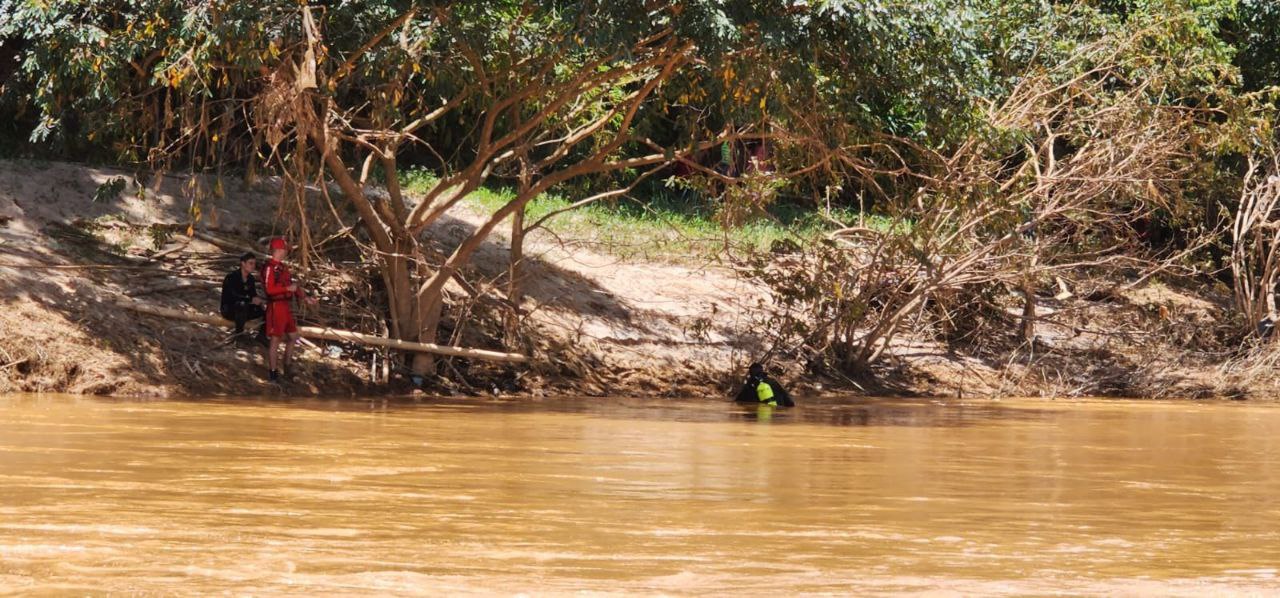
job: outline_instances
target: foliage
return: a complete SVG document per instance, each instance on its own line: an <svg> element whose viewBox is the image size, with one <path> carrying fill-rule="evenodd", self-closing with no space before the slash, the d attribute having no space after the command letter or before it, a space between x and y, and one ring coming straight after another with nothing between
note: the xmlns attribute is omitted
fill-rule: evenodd
<svg viewBox="0 0 1280 598"><path fill-rule="evenodd" d="M1210 216L1205 196L1216 197L1213 176L1218 157L1246 144L1259 121L1249 98L1233 93L1238 81L1229 51L1215 39L1216 6L1206 4L1170 13L1168 2L1132 3L1121 27L1116 18L1085 7L1065 15L1101 26L1080 39L1055 41L1070 53L1032 66L999 104L993 104L984 120L987 127L959 145L913 195L890 197L879 209L910 227L877 231L855 226L834 234L831 243L812 247L789 259L756 264L757 275L775 290L774 300L781 308L769 327L782 333L780 344L797 348L812 362L833 361L837 367L863 371L881 357L900 331L908 327L949 337L961 312L1011 286L1024 297L1023 327L1026 341L1034 341L1036 279L1060 272L1096 269L1197 273L1187 260L1226 230ZM1181 238L1175 243L1161 242L1151 233L1163 223L1175 222Z"/></svg>
<svg viewBox="0 0 1280 598"><path fill-rule="evenodd" d="M1235 63L1241 68L1245 88L1251 90L1259 90L1280 84L1280 45L1276 44L1280 37L1280 4L1269 0L1240 0L1238 19L1226 33L1226 39L1232 43L1237 52Z"/></svg>
<svg viewBox="0 0 1280 598"><path fill-rule="evenodd" d="M124 177L113 177L103 184L98 186L93 197L93 202L108 202L113 201L119 197L125 189L127 181Z"/></svg>
<svg viewBox="0 0 1280 598"><path fill-rule="evenodd" d="M750 0L413 2L408 0L323 3L148 0L0 1L0 101L34 142L63 145L71 155L107 152L114 161L196 171L261 171L282 177L281 205L306 249L313 231L347 231L380 268L393 335L433 342L445 288L497 225L510 219L515 243L508 300L518 305L518 256L522 235L554 215L578 226L616 229L657 217L690 234L715 221L724 240L762 247L784 237L766 219L799 203L825 215L803 235L828 229L832 213L849 223L825 241L756 265L786 320L775 325L812 356L859 369L873 363L907 323L943 331L961 303L989 301L1008 287L1025 296L1024 329L1031 333L1037 277L1072 269L1111 267L1202 275L1202 264L1232 253L1224 224L1240 213L1244 157L1273 142L1272 86L1280 80L1280 8L1264 0L835 0L796 2ZM487 211L485 223L445 256L424 249L428 226L464 200ZM305 190L336 184L349 211L334 210ZM669 213L660 202L675 191L698 198L695 209ZM721 146L762 151L753 159L717 165ZM218 193L191 188L193 221L203 212L197 205ZM430 170L430 177L401 177L406 165Z"/></svg>

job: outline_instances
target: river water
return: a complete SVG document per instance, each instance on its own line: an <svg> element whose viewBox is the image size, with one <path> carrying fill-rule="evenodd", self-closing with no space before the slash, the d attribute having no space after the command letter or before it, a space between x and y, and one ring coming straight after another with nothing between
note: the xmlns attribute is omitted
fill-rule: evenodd
<svg viewBox="0 0 1280 598"><path fill-rule="evenodd" d="M50 397L0 397L0 593L43 594L419 595L616 593L657 594L933 593L938 594L1208 594L1280 592L1280 406L1227 403L1082 401L861 401L759 413L719 402L605 401L228 401L136 402Z"/></svg>

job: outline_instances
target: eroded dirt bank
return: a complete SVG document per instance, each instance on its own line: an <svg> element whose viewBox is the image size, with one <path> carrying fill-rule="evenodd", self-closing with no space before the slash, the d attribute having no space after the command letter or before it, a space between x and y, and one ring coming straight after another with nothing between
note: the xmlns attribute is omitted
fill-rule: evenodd
<svg viewBox="0 0 1280 598"><path fill-rule="evenodd" d="M124 297L172 308L216 313L218 282L236 263L233 248L186 236L188 179L172 175L143 181L138 194L133 173L68 164L0 161L0 391L170 396L278 392L266 382L257 349L226 344L227 330L124 312L112 302ZM522 350L534 354L531 367L475 365L462 374L474 383L465 388L443 380L431 382L433 391L688 396L724 396L743 366L765 350L770 331L761 329L755 312L768 293L723 262L622 260L571 239L536 232L527 242L527 289ZM956 396L1105 394L1135 396L1266 397L1276 389L1269 349L1204 351L1198 335L1215 335L1228 315L1222 295L1213 289L1171 289L1154 282L1128 286L1106 281L1069 281L1045 299L1036 347L1015 347L997 342L963 348L920 338L898 341L882 369L856 380L805 375L803 364L777 360L784 378L804 392L845 391ZM409 391L406 379L394 372L385 383L372 353L345 346L339 353L315 345L303 347L289 394L372 394ZM276 195L269 184L251 187L231 178L204 214L222 240L246 244L279 230ZM500 234L479 253L475 265L477 279L504 271L509 250ZM444 245L472 230L478 217L463 210L430 231ZM469 346L503 349L496 336L477 326L457 338ZM120 195L94 198L101 186L120 176L127 182ZM310 317L352 317L324 306Z"/></svg>
<svg viewBox="0 0 1280 598"><path fill-rule="evenodd" d="M216 313L220 278L236 265L236 250L186 235L190 204L184 195L188 180L178 175L144 181L139 195L133 173L64 163L0 162L0 392L22 391L165 396L219 393L245 394L268 391L256 347L227 344L227 329L140 315L120 309L112 301L130 299L176 309ZM529 245L525 335L537 361L530 367L490 373L471 391L696 394L717 386L723 373L749 357L751 334L740 332L742 285L726 268L620 262L612 257L534 238ZM303 347L290 392L325 394L405 392L407 383L393 369L391 384L381 383L381 366L372 367L372 355L353 355L350 349L338 357L314 347ZM277 198L269 183L251 189L238 180L225 184L221 197L206 203L205 222L214 222L218 239L250 245L258 235L276 232ZM477 256L478 269L505 269L508 249L499 237ZM431 231L443 241L468 233L473 224L465 211ZM100 187L119 177L127 180L119 196L94 199ZM463 339L474 346L503 347L478 332Z"/></svg>

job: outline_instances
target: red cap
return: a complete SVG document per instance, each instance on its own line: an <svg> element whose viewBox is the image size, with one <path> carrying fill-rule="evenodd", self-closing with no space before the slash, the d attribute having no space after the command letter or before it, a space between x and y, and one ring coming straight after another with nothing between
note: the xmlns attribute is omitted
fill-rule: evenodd
<svg viewBox="0 0 1280 598"><path fill-rule="evenodd" d="M278 249L287 250L288 248L287 244L284 238L280 237L272 238L269 244L269 248L273 251Z"/></svg>

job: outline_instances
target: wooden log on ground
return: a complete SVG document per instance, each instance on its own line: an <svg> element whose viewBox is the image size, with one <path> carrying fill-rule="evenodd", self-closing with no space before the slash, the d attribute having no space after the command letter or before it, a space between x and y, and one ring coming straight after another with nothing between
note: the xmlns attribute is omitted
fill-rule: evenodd
<svg viewBox="0 0 1280 598"><path fill-rule="evenodd" d="M406 341L329 328L303 326L298 329L303 337L340 341L345 341L406 351L429 353L457 357L462 357L480 360L513 363L526 363L529 357L521 354L485 350Z"/></svg>
<svg viewBox="0 0 1280 598"><path fill-rule="evenodd" d="M178 292L187 290L198 289L215 289L220 287L219 283L208 281L197 281L195 282L186 282L170 283L141 288L129 291L125 294L131 297L136 297L158 293Z"/></svg>
<svg viewBox="0 0 1280 598"><path fill-rule="evenodd" d="M505 363L526 363L529 357L520 354L406 341L370 335L344 330L306 326L299 326L299 332L302 337L347 342L406 351L427 353ZM111 302L120 307L140 313L162 317L219 326L227 326L232 323L215 315L161 307L126 299L116 299Z"/></svg>
<svg viewBox="0 0 1280 598"><path fill-rule="evenodd" d="M111 301L115 305L135 312L162 317L218 326L225 326L233 324L218 316L209 314L166 308L126 299L119 298Z"/></svg>
<svg viewBox="0 0 1280 598"><path fill-rule="evenodd" d="M54 264L34 263L24 264L8 262L0 262L0 267L18 269L33 269L52 270L65 269L69 270L78 269L103 269L126 270L151 269L156 266L150 265L88 264Z"/></svg>
<svg viewBox="0 0 1280 598"><path fill-rule="evenodd" d="M228 240L200 231L194 231L193 237L207 242L223 249L243 253L248 252L252 252L256 254L262 254L263 250L259 248L254 248L243 244Z"/></svg>
<svg viewBox="0 0 1280 598"><path fill-rule="evenodd" d="M149 259L153 261L157 261L165 258L175 253L183 250L188 246L189 246L193 238L192 237L188 237L173 247L160 251L149 256Z"/></svg>

